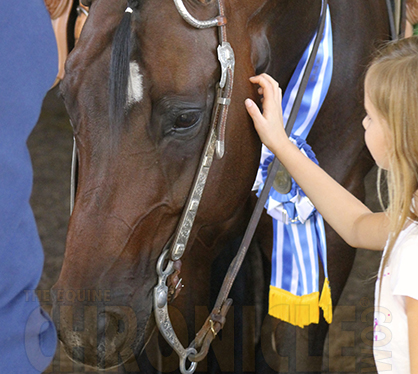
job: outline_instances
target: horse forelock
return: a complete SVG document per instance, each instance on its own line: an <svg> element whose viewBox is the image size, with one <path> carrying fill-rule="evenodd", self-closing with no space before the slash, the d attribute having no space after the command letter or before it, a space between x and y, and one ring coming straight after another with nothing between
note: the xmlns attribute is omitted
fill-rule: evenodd
<svg viewBox="0 0 418 374"><path fill-rule="evenodd" d="M142 100L143 94L142 78L138 62L131 61L132 45L132 16L138 21L139 15L140 1L136 0L130 0L127 5L133 9L134 15L126 11L123 17L115 32L112 45L111 54L109 85L109 122L112 130L116 129L117 132L125 122L126 111L132 105Z"/></svg>

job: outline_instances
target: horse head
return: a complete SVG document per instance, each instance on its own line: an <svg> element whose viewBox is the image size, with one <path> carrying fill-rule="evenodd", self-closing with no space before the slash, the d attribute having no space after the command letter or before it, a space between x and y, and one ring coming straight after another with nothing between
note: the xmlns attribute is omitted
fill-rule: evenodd
<svg viewBox="0 0 418 374"><path fill-rule="evenodd" d="M218 42L216 27L198 30L184 21L172 1L160 0L132 1L128 10L126 1L95 0L90 3L90 13L77 45L68 58L61 91L72 122L78 151L79 169L76 199L69 226L64 264L58 281L54 287L54 313L59 329L59 336L67 351L74 359L93 366L112 367L142 350L150 333L153 289L157 282L155 269L158 257L174 233L186 201L208 133L220 71L216 53ZM208 270L196 270L196 255L206 264L218 253L210 250L227 230L229 234L246 217L241 213L248 200L258 162L260 144L243 104L246 97L255 97L253 88L247 79L256 72L251 38L245 32L248 20L264 3L254 1L238 10L227 9L228 22L235 26L227 31L239 49L235 51L239 64L236 69L236 82L228 119L225 156L213 163L186 252L182 272L190 291L179 295L179 309L187 297L188 303L207 303L207 284L201 292L199 282L208 283ZM184 3L193 16L203 20L212 19L218 15L217 1L189 0Z"/></svg>

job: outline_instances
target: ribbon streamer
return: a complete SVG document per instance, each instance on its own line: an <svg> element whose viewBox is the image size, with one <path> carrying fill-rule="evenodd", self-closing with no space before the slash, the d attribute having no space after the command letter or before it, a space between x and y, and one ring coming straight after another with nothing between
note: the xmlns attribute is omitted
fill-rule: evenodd
<svg viewBox="0 0 418 374"><path fill-rule="evenodd" d="M282 194L272 188L265 206L269 215L273 216L273 228L274 232L271 281L269 297L269 314L297 326L303 327L310 324L319 322L319 307L323 310L325 319L331 324L332 318L332 306L327 267L327 253L323 218L317 211L309 199L293 180L289 194ZM324 32L315 62L290 139L294 142L305 155L317 163L314 153L305 140L309 133L325 98L331 81L333 65L332 32L330 14L328 6ZM286 90L282 102L284 123L286 124L308 60L311 52L316 35L313 39L300 60ZM275 156L263 145L260 164L253 190L258 190L258 196L261 192L268 172L268 167ZM321 296L319 292L319 259L321 259L325 275L325 280Z"/></svg>

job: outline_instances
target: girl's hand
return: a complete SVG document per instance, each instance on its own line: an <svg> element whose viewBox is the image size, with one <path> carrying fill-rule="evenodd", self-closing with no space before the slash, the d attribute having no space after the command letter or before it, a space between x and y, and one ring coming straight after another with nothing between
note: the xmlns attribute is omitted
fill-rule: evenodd
<svg viewBox="0 0 418 374"><path fill-rule="evenodd" d="M289 141L284 129L281 103L282 99L282 92L277 82L270 76L266 74L261 74L261 75L249 78L251 82L259 85L258 93L263 96L262 100L263 110L262 114L252 99L246 99L245 103L247 111L253 120L255 128L258 133L261 140L270 150L274 152L279 149L282 142Z"/></svg>
<svg viewBox="0 0 418 374"><path fill-rule="evenodd" d="M258 92L264 96L262 101L263 107L262 115L255 103L248 98L245 102L246 108L253 120L256 129L263 143L275 154L325 219L349 245L355 248L363 248L383 250L389 234L389 225L386 213L373 213L359 200L335 181L323 170L306 156L289 140L283 127L283 123L281 103L281 91L277 83L266 74L250 78L251 82L261 85ZM414 345L413 353L416 359L411 359L411 368L417 369L410 374L418 374L418 301L416 300L416 312L413 316L415 322L413 332L414 339L410 338Z"/></svg>

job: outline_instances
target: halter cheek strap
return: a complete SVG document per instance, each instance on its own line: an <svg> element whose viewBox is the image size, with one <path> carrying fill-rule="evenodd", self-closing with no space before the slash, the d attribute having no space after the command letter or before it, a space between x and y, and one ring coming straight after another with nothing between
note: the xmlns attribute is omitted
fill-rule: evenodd
<svg viewBox="0 0 418 374"><path fill-rule="evenodd" d="M173 261L179 260L185 251L206 183L210 168L215 157L221 158L224 153L225 130L227 117L232 94L235 61L233 49L227 41L225 26L226 20L224 13L223 0L218 0L219 16L209 21L199 21L193 18L184 6L183 0L173 0L183 19L192 26L199 29L219 26L219 35L218 57L221 67L221 77L217 89L217 93L209 133L201 159L190 194L174 236L168 243L157 264L158 283L154 290L154 310L156 322L161 334L178 355L180 359L180 371L184 374L194 373L198 361L202 360L207 354L211 342L222 327L227 312L232 302L230 299L223 301L218 313L212 313L189 347L185 349L177 337L172 327L167 307L167 299L168 295L167 278L171 273ZM187 359L192 363L186 368Z"/></svg>
<svg viewBox="0 0 418 374"><path fill-rule="evenodd" d="M197 211L206 181L214 156L222 157L224 150L224 139L226 119L232 92L234 67L235 61L232 49L226 39L225 22L220 26L216 19L225 19L224 14L223 0L218 0L220 17L207 21L197 21L186 10L182 0L173 0L182 18L196 28L219 26L220 49L217 54L221 64L221 78L218 88L218 96L215 102L215 107L213 119L209 134L194 183L178 227L173 240L168 243L157 264L158 283L154 290L154 312L157 325L162 335L180 357L180 371L184 374L192 373L196 367L196 363L202 360L208 352L210 344L218 332L222 329L226 314L232 302L228 297L230 290L245 256L263 210L265 202L279 167L280 163L276 158L273 163L272 169L266 181L262 195L259 199L248 226L239 250L228 271L212 312L188 349L183 348L172 327L167 308L167 287L166 282L167 276L171 273L173 261L180 259L184 253ZM290 123L294 123L306 85L309 79L309 74L305 74L292 110ZM323 27L325 23L325 11L321 20L318 35L322 35ZM321 38L317 37L313 49L314 56ZM315 56L308 63L307 73L312 69ZM188 369L184 368L187 358L192 364ZM322 0L324 10L327 5L327 0ZM285 130L290 132L293 125L289 125Z"/></svg>

